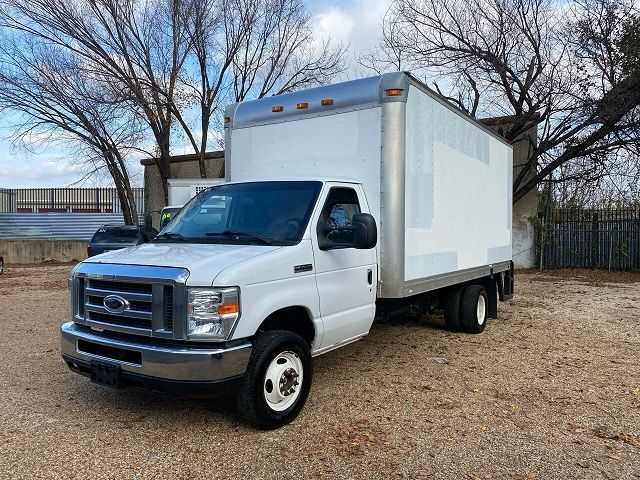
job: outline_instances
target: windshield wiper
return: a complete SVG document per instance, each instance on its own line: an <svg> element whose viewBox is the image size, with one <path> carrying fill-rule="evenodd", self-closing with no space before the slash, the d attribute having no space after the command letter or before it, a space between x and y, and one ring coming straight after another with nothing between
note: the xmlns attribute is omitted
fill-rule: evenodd
<svg viewBox="0 0 640 480"><path fill-rule="evenodd" d="M182 241L185 241L185 237L182 235L178 233L170 232L166 232L161 234L160 234L154 238L154 240L163 239Z"/></svg>
<svg viewBox="0 0 640 480"><path fill-rule="evenodd" d="M251 241L257 242L264 245L272 245L272 241L263 237L254 234L243 232L228 230L219 233L215 232L205 234L208 236L235 237L241 237Z"/></svg>

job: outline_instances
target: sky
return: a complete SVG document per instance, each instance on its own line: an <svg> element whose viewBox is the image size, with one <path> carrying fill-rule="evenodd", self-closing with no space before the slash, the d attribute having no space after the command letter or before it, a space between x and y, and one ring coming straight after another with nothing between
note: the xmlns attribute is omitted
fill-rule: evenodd
<svg viewBox="0 0 640 480"><path fill-rule="evenodd" d="M84 177L85 169L74 160L79 155L70 148L43 139L28 145L18 144L12 140L12 124L18 120L6 114L0 118L0 188L55 187L61 187L73 184ZM376 48L380 40L379 36L383 17L391 0L304 0L312 17L312 24L317 38L327 38L348 48L346 56L347 70L340 79L357 78L371 73L362 69L357 63L358 56L369 52ZM129 170L134 184L141 186L143 181L142 170L138 161L131 161ZM105 176L84 181L83 186L109 185L110 181Z"/></svg>

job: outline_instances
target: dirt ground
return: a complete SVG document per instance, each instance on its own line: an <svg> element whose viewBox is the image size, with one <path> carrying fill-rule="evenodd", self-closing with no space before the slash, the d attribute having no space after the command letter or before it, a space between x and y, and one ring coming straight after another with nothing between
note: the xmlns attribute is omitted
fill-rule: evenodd
<svg viewBox="0 0 640 480"><path fill-rule="evenodd" d="M347 478L554 479L577 478L640 479L640 275L599 273L576 271L559 274L520 273L517 278L517 296L511 304L501 304L500 319L492 321L482 335L453 334L443 330L441 316L375 326L368 339L316 359L314 384L304 412L293 424L274 432L258 432L239 423L233 412L233 402L172 395L139 389L112 390L100 387L69 371L60 359L58 328L67 316L66 280L70 266L10 268L0 279L0 478L172 478Z"/></svg>

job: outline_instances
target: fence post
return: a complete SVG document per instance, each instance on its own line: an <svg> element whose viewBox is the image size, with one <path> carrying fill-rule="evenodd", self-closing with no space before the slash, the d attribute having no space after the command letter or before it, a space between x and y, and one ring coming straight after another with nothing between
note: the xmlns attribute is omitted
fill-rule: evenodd
<svg viewBox="0 0 640 480"><path fill-rule="evenodd" d="M547 219L547 215L543 215L540 222L540 250L539 269L541 273L543 271L544 263L545 237L545 232Z"/></svg>
<svg viewBox="0 0 640 480"><path fill-rule="evenodd" d="M597 258L599 249L598 220L598 212L594 209L592 214L591 237L591 268L595 269L597 266Z"/></svg>

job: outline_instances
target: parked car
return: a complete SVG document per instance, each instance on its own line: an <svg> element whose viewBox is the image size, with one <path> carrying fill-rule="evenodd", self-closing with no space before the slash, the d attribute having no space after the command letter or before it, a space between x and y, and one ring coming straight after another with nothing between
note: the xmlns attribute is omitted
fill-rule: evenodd
<svg viewBox="0 0 640 480"><path fill-rule="evenodd" d="M103 225L94 234L88 246L87 255L91 257L109 251L117 250L141 244L150 240L152 235L147 234L142 226L134 225Z"/></svg>
<svg viewBox="0 0 640 480"><path fill-rule="evenodd" d="M100 384L113 385L129 382L236 389L238 413L260 428L275 428L292 421L304 406L311 387L313 358L366 337L375 318L390 317L401 312L443 309L448 329L478 335L498 312L498 302L513 295L512 227L512 145L406 73L395 73L236 104L226 111L225 170L227 183L210 187L190 200L152 242L78 263L71 274L71 320L61 326L62 357L70 368ZM349 388L352 383L337 363L331 379ZM416 365L396 365L397 375L408 375L424 361L416 356ZM403 401L397 391L377 393ZM380 357L380 368L389 368L390 359Z"/></svg>

